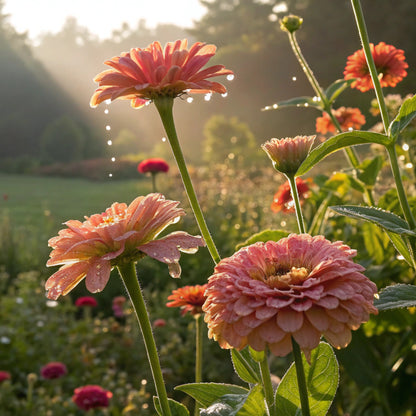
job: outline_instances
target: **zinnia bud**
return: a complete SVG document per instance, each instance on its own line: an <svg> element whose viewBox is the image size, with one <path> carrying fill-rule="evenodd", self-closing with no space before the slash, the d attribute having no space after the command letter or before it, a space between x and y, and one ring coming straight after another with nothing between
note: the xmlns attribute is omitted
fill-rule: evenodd
<svg viewBox="0 0 416 416"><path fill-rule="evenodd" d="M301 26L303 22L303 18L300 17L295 15L287 15L280 20L280 28L284 31L286 31L292 33L299 29Z"/></svg>

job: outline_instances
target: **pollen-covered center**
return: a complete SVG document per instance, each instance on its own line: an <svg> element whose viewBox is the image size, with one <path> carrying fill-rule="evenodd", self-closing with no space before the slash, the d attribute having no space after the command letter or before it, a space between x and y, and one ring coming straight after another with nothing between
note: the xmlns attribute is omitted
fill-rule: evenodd
<svg viewBox="0 0 416 416"><path fill-rule="evenodd" d="M110 215L104 216L102 217L102 221L99 225L99 227L104 227L115 224L119 222L125 218L125 216L121 214L112 214L114 215Z"/></svg>
<svg viewBox="0 0 416 416"><path fill-rule="evenodd" d="M270 275L265 279L265 283L271 287L279 289L287 289L293 285L300 285L307 279L309 275L309 271L304 267L294 267L283 269L276 269L274 273Z"/></svg>

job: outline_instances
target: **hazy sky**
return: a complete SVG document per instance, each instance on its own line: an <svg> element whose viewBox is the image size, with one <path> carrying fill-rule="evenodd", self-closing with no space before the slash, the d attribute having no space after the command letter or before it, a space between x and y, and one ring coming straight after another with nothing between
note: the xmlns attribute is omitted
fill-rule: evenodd
<svg viewBox="0 0 416 416"><path fill-rule="evenodd" d="M43 32L58 32L69 15L75 17L80 25L88 28L90 32L96 34L102 38L108 37L114 29L120 28L122 22L127 22L134 28L140 19L145 19L149 27L153 27L160 23L173 23L183 27L191 27L193 20L199 19L207 10L196 0L6 0L3 12L9 15L9 21L18 32L28 32L30 38L34 39Z"/></svg>

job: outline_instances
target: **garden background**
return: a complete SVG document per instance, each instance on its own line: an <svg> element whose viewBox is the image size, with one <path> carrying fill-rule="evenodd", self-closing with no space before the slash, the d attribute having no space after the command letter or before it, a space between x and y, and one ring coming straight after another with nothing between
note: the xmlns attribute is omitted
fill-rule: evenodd
<svg viewBox="0 0 416 416"><path fill-rule="evenodd" d="M113 316L112 299L125 293L116 273L93 309L79 309L74 304L78 297L87 295L83 283L57 305L46 300L43 284L52 271L44 267L50 251L46 241L57 233L63 221L102 211L114 201L130 203L136 196L152 192L150 178L137 172L138 162L150 157L162 157L170 163L170 171L157 177L158 188L168 199L179 200L188 213L180 228L197 235L198 231L191 212L156 112L146 108L134 111L124 102L115 102L108 108L90 109L88 103L95 86L91 79L103 68L102 61L132 47L144 47L156 39L162 42L186 38L215 44L219 48L215 60L235 72L236 78L227 84L228 96L177 100L175 116L182 143L204 212L209 212L208 223L220 252L226 257L255 232L271 227L295 232L293 216L269 208L282 178L271 168L259 145L269 138L314 133L317 113L312 109L286 108L279 111L260 111L266 106L292 97L311 94L311 90L278 22L280 1L229 0L203 1L207 14L189 30L172 25L160 25L150 30L143 19L134 27L125 24L108 39L100 40L71 18L58 34L45 34L35 45L10 25L0 0L0 288L0 369L12 373L11 382L0 385L0 408L5 415L41 415L80 414L70 399L74 388L83 384L101 384L113 392L112 406L95 414L152 414L150 376L142 344L127 303L122 317ZM415 314L399 310L382 313L354 334L352 345L337 354L342 368L342 382L331 414L374 415L383 414L385 403L398 415L410 415L415 408L416 370L412 334L415 327ZM194 255L181 258L183 273L181 282L169 280L164 266L144 260L139 274L152 317L162 320L154 328L168 387L193 381L193 319L165 306L169 293L180 285L205 283L212 272L212 262L204 249ZM304 17L303 27L297 34L306 58L323 86L342 76L347 56L360 47L349 2L326 0L287 0L287 11ZM358 250L358 261L366 266L368 276L379 285L412 282L413 278L386 237L374 226L335 216L325 221L325 236L334 241L340 238ZM364 0L363 5L371 40L389 43L405 51L409 67L408 76L395 88L384 91L404 96L414 92L416 53L416 11L413 0ZM329 188L336 203L357 202L359 196L347 176L329 177L328 172L340 168L339 159L332 157L311 172L315 184L304 206L309 223ZM227 352L207 340L205 350L204 380L238 383ZM370 111L373 92L362 94L352 90L342 94L342 106L359 106L367 121L363 129L369 129L379 121ZM69 375L59 380L44 380L40 375L41 367L51 361L65 362ZM391 182L387 169L381 173L379 206L394 210L394 196L387 191ZM278 358L271 364L278 375L289 362ZM359 150L364 157L370 150L364 146ZM414 170L406 171L414 185ZM177 399L192 402L176 391Z"/></svg>

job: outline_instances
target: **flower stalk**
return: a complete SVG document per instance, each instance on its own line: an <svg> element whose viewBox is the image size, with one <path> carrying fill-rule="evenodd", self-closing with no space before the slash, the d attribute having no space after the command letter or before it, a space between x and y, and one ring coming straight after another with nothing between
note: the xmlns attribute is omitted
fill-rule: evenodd
<svg viewBox="0 0 416 416"><path fill-rule="evenodd" d="M159 360L155 341L153 336L151 324L142 293L137 277L134 263L132 262L117 266L118 270L131 300L143 337L146 349L148 360L150 364L153 378L156 390L163 416L171 416L168 399Z"/></svg>
<svg viewBox="0 0 416 416"><path fill-rule="evenodd" d="M272 387L270 372L266 353L264 353L263 358L260 362L260 368L264 393L270 416L277 416L275 403L274 400L274 396L273 385Z"/></svg>
<svg viewBox="0 0 416 416"><path fill-rule="evenodd" d="M203 353L203 333L204 327L201 321L201 314L197 314L199 315L195 315L196 344L195 359L195 382L198 383L202 382L202 375ZM194 412L195 416L199 416L199 410L197 401L195 401L195 410Z"/></svg>
<svg viewBox="0 0 416 416"><path fill-rule="evenodd" d="M182 179L191 207L193 211L201 233L207 245L209 251L214 262L217 263L220 261L220 256L209 231L201 209L191 180L177 135L173 117L173 97L165 96L154 100L155 105L160 115L163 124L176 161L181 175Z"/></svg>
<svg viewBox="0 0 416 416"><path fill-rule="evenodd" d="M302 412L302 416L310 416L310 413L308 395L306 381L303 364L300 347L292 336L292 345L294 358L297 377Z"/></svg>
<svg viewBox="0 0 416 416"><path fill-rule="evenodd" d="M298 190L296 184L296 179L294 175L286 175L287 178L289 182L291 191L292 198L294 202L296 215L299 231L301 234L306 233L306 230L302 212L301 207Z"/></svg>

